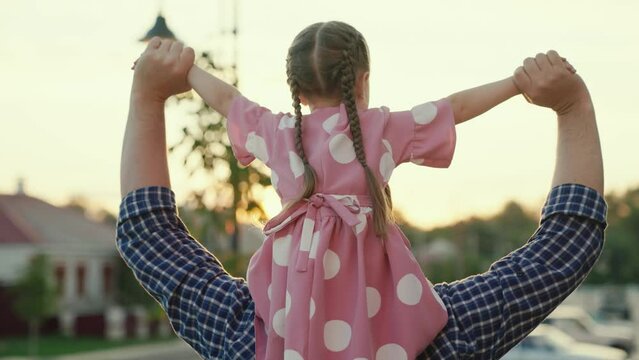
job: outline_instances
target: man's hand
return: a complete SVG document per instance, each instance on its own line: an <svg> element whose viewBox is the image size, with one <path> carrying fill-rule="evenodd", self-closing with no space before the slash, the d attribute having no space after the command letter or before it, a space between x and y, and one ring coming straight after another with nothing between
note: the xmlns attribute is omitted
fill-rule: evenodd
<svg viewBox="0 0 639 360"><path fill-rule="evenodd" d="M191 88L187 81L187 73L193 65L195 56L193 49L185 46L180 42L155 37L150 40L146 49L134 65L135 70L132 88L132 96L133 98L163 103L170 96L191 90Z"/></svg>
<svg viewBox="0 0 639 360"><path fill-rule="evenodd" d="M554 50L550 50L546 54L540 53L534 58L525 59L523 65L517 68L514 73L514 82L530 103L553 109L559 115L565 114L575 107L584 104L590 104L590 99L587 88L580 76L575 73L574 68Z"/></svg>

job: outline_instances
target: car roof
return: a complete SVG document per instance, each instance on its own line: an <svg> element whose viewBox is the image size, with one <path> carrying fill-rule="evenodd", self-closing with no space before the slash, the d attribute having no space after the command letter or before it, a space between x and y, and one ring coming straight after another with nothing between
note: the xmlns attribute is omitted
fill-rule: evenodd
<svg viewBox="0 0 639 360"><path fill-rule="evenodd" d="M588 315L586 311L576 306L560 306L554 310L548 317L549 319L572 318L580 318Z"/></svg>

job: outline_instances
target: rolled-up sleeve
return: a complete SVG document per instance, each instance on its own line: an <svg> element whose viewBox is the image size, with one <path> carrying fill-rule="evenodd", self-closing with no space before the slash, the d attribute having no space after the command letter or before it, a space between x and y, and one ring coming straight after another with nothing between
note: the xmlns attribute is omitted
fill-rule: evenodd
<svg viewBox="0 0 639 360"><path fill-rule="evenodd" d="M176 333L194 348L204 359L252 359L254 355L254 306L244 279L230 277L217 259L192 237L178 216L174 194L170 189L162 187L145 187L129 193L121 203L117 229L117 247L120 254L145 290L158 301L167 314Z"/></svg>
<svg viewBox="0 0 639 360"><path fill-rule="evenodd" d="M553 188L542 211L540 226L525 245L495 262L487 272L451 283L436 284L435 288L449 310L449 323L425 352L427 359L498 359L528 334L573 291L581 284L595 264L603 249L607 207L603 198L593 189L577 184L565 184Z"/></svg>

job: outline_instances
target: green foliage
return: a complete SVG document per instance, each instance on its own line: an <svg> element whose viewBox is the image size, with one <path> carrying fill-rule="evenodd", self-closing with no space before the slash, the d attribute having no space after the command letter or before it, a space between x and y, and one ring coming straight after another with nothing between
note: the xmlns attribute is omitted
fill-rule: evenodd
<svg viewBox="0 0 639 360"><path fill-rule="evenodd" d="M433 282L448 282L486 271L493 262L503 256L524 244L536 228L538 221L534 216L526 213L520 205L514 202L507 203L499 214L488 218L472 217L449 226L440 227L427 231L421 231L405 223L400 223L403 230L412 241L414 248L431 245L435 240L444 239L452 244L458 253L450 259L432 259L422 262L423 270Z"/></svg>
<svg viewBox="0 0 639 360"><path fill-rule="evenodd" d="M115 259L116 266L115 271L117 288L116 297L116 302L123 306L143 306L151 311L159 304L144 290L135 277L133 273L118 255Z"/></svg>
<svg viewBox="0 0 639 360"><path fill-rule="evenodd" d="M56 293L54 284L50 277L51 269L48 258L45 255L39 254L32 258L30 263L12 289L15 296L14 309L19 316L26 321L38 323L48 316L54 314L56 307Z"/></svg>
<svg viewBox="0 0 639 360"><path fill-rule="evenodd" d="M621 195L611 194L606 197L608 205L608 227L606 231L606 240L604 251L595 268L588 279L588 283L626 284L639 282L639 265L637 261L639 257L639 188L634 188Z"/></svg>
<svg viewBox="0 0 639 360"><path fill-rule="evenodd" d="M45 318L53 314L56 309L56 290L53 281L49 275L51 272L51 267L48 258L42 254L38 254L33 257L25 270L12 289L15 296L13 306L18 316L27 321L29 325L29 352L31 356L37 355L38 351L40 325Z"/></svg>
<svg viewBox="0 0 639 360"><path fill-rule="evenodd" d="M246 278L246 274L248 269L248 265L250 260L250 256L228 252L223 252L225 253L216 254L217 257L223 265L226 271L233 276L238 277Z"/></svg>
<svg viewBox="0 0 639 360"><path fill-rule="evenodd" d="M486 271L494 261L522 246L533 233L538 225L537 217L526 213L520 205L514 202L507 203L500 213L490 218L481 218L473 217L448 226L433 229L429 231L421 231L400 220L400 225L415 247L431 244L435 239L447 239L459 249L459 255L451 259L424 262L422 266L427 275L433 282L452 281ZM610 194L605 197L609 207L608 216L608 225L604 250L598 262L586 281L592 284L636 284L639 279L639 264L636 260L639 256L639 188L634 188L620 195Z"/></svg>

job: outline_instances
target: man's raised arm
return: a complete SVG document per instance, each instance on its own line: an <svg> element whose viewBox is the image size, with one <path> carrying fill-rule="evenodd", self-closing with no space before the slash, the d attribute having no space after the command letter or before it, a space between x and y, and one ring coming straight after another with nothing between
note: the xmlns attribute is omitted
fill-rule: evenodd
<svg viewBox="0 0 639 360"><path fill-rule="evenodd" d="M551 50L546 54L539 54L534 58L529 58L524 61L524 65L515 70L515 81L517 85L531 103L552 109L557 113L558 121L558 137L557 154L553 179L552 187L563 184L574 183L584 185L594 189L602 195L604 191L603 164L601 150L594 109L588 90L580 76L567 70L562 58L556 52Z"/></svg>
<svg viewBox="0 0 639 360"><path fill-rule="evenodd" d="M168 168L164 116L164 104L167 98L190 89L187 80L187 74L194 62L194 51L190 48L184 48L180 42L162 41L158 38L153 38L149 43L145 51L135 65L135 70L130 100L130 109L125 132L121 161L121 197L136 189L148 186L157 186L170 187L170 181Z"/></svg>

